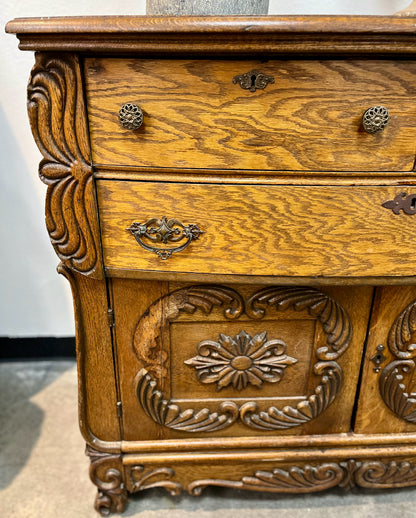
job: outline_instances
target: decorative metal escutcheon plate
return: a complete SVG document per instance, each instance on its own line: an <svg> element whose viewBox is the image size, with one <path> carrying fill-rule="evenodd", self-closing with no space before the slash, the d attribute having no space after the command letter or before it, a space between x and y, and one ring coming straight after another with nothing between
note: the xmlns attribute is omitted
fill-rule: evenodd
<svg viewBox="0 0 416 518"><path fill-rule="evenodd" d="M392 210L394 214L399 214L402 209L406 215L411 215L416 214L416 194L407 194L406 192L402 192L396 196L393 200L388 200L382 204L383 207Z"/></svg>
<svg viewBox="0 0 416 518"><path fill-rule="evenodd" d="M133 222L126 230L130 231L140 245L145 249L158 255L161 259L165 260L169 258L173 253L182 251L194 240L198 239L200 235L204 233L196 224L185 225L178 220L174 218L167 219L165 215L160 219L155 217L150 219L144 223ZM153 243L159 243L163 244L174 243L181 243L179 246L165 247L154 246Z"/></svg>
<svg viewBox="0 0 416 518"><path fill-rule="evenodd" d="M258 89L264 89L269 83L273 84L275 81L273 76L269 76L263 73L256 70L253 70L244 74L235 76L233 79L233 83L236 84L238 83L241 87L241 88L251 90L249 91L254 92Z"/></svg>

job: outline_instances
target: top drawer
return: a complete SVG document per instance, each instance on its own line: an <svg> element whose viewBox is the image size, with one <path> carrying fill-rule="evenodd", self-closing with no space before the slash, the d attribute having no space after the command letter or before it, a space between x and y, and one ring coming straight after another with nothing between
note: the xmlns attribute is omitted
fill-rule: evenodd
<svg viewBox="0 0 416 518"><path fill-rule="evenodd" d="M85 59L85 71L93 161L97 164L150 167L230 169L274 171L278 170L293 171L411 171L414 165L416 117L416 62L402 61L359 60L317 61L273 61L262 63L254 61L164 60L149 60L102 58ZM389 110L390 120L385 130L377 134L368 134L363 130L361 120L364 112L374 105L383 105ZM137 131L123 129L118 119L119 108L128 101L137 104L144 112L144 123ZM256 70L274 78L275 82L253 92L242 88L233 77Z"/></svg>

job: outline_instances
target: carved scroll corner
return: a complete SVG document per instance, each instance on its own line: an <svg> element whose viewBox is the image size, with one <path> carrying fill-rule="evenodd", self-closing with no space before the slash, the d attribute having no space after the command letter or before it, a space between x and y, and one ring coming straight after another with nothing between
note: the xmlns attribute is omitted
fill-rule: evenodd
<svg viewBox="0 0 416 518"><path fill-rule="evenodd" d="M90 479L97 487L98 491L94 505L95 509L103 516L108 516L112 513L121 513L126 507L128 500L128 493L124 483L121 454L117 454L98 451L88 445L86 447L86 454L90 459Z"/></svg>

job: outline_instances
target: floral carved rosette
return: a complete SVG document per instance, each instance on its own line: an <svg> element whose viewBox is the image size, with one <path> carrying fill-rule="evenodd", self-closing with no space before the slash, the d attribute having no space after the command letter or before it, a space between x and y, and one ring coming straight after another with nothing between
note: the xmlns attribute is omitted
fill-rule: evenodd
<svg viewBox="0 0 416 518"><path fill-rule="evenodd" d="M243 330L233 338L222 333L217 342L206 340L201 342L198 346L198 355L186 361L185 364L192 366L196 369L198 379L203 383L216 383L217 391L230 385L237 390L242 390L249 385L260 386L265 382L277 383L281 380L286 367L297 362L297 360L285 354L286 344L281 340L267 340L266 331L252 337Z"/></svg>
<svg viewBox="0 0 416 518"><path fill-rule="evenodd" d="M169 428L189 432L213 432L229 427L238 421L249 428L266 431L287 429L304 424L320 415L335 399L342 384L342 369L335 360L345 352L352 338L352 327L348 314L340 304L325 293L313 288L271 287L259 290L246 300L235 290L226 286L204 285L185 288L175 291L153 303L137 324L133 347L138 357L145 365L135 377L135 390L142 409L154 421ZM289 309L306 312L320 323L326 337L326 344L319 347L315 352L316 362L312 368L313 375L319 377L319 382L312 394L294 406L288 405L281 409L271 406L262 411L253 399L239 405L231 400L222 401L214 412L208 408L196 409L183 409L166 397L160 387L169 372L165 365L168 359L168 352L162 348L162 338L170 322L175 320L181 312L192 313L199 311L209 314L216 307L222 309L225 319L236 320L243 314L254 320L261 320L269 310L282 311ZM286 343L278 338L268 338L264 331L252 336L242 329L236 336L221 334L217 340L204 340L195 346L197 355L186 360L185 364L194 369L199 382L206 384L215 384L218 391L227 387L241 392L249 386L260 388L264 383L277 383L281 381L287 369L295 365L298 360L288 355ZM157 320L157 315L163 315L162 324L149 326L149 319Z"/></svg>

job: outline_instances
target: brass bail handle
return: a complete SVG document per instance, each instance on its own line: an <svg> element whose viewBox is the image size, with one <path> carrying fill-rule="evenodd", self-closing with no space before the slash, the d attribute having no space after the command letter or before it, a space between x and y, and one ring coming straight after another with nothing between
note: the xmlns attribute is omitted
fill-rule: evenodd
<svg viewBox="0 0 416 518"><path fill-rule="evenodd" d="M175 218L169 218L162 216L161 218L153 217L144 223L134 222L126 229L134 236L136 240L145 250L156 253L157 256L163 260L168 259L173 253L182 251L193 241L198 239L200 235L204 233L196 224L192 224L185 225ZM169 247L165 247L162 245L178 243L177 246Z"/></svg>

